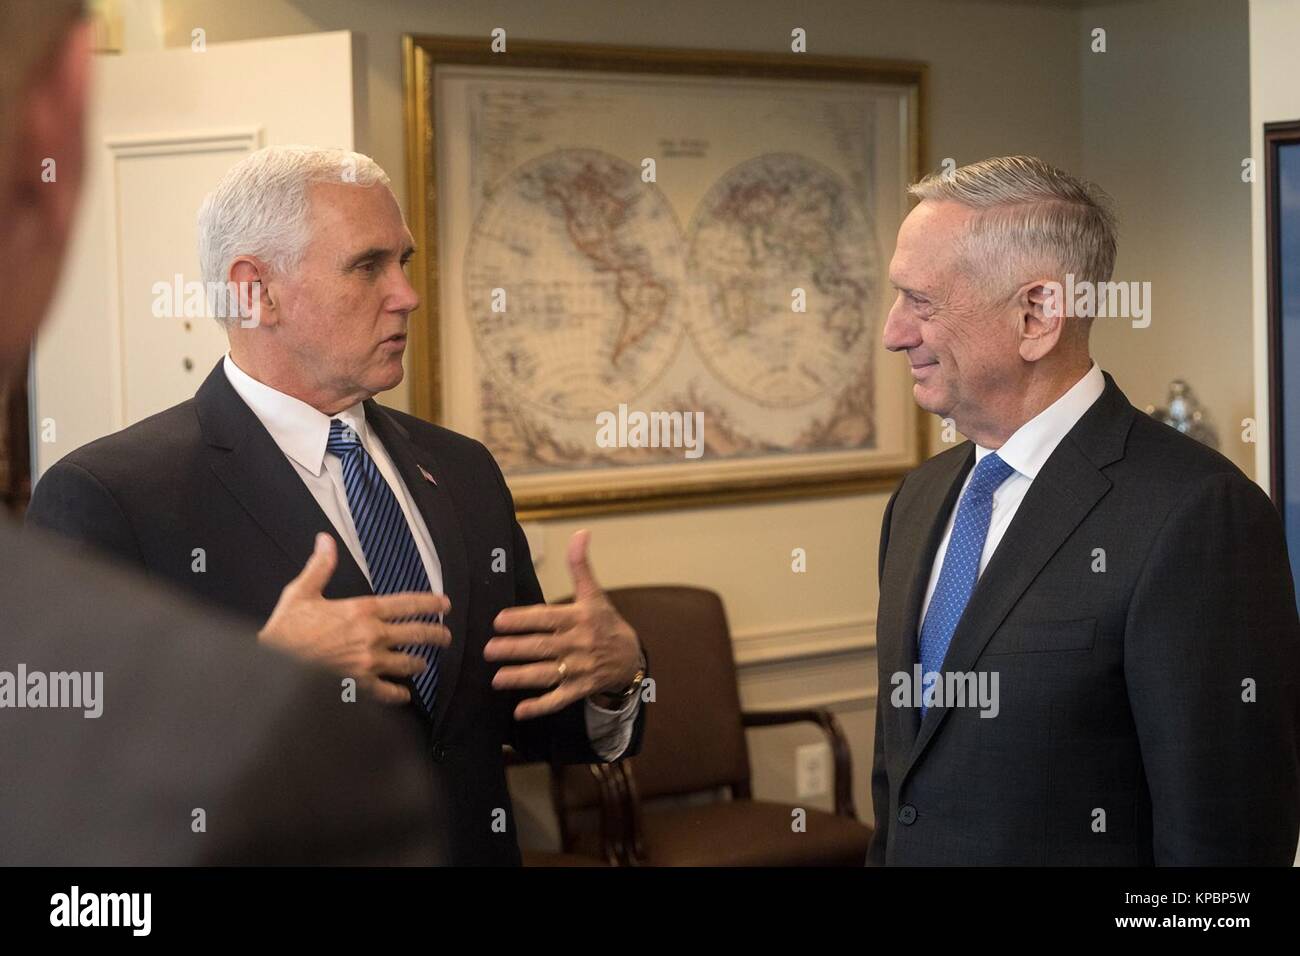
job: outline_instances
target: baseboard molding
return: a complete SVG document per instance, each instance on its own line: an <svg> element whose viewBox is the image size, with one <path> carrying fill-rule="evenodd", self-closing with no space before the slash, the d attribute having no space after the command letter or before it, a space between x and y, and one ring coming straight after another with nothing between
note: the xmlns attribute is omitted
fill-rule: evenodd
<svg viewBox="0 0 1300 956"><path fill-rule="evenodd" d="M738 670L775 663L875 651L875 619L864 615L822 620L794 625L789 624L747 629L733 632L733 651Z"/></svg>

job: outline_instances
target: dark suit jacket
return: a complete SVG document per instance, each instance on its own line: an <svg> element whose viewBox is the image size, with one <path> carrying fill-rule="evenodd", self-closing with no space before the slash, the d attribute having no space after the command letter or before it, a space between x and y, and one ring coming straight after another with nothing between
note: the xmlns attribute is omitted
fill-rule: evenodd
<svg viewBox="0 0 1300 956"><path fill-rule="evenodd" d="M880 546L880 600L877 625L879 685L872 787L876 828L868 863L1033 865L1290 864L1300 828L1300 630L1280 518L1263 492L1221 455L1135 410L1108 374L1104 393L1057 447L1033 482L973 593L949 647L945 671L999 672L1000 713L984 719L976 708L932 707L922 723L917 709L892 706L892 674L911 671L917 656L918 614L940 538L975 456L971 442L941 453L906 477L886 508ZM1255 683L1255 702L1242 701L1247 680Z"/></svg>
<svg viewBox="0 0 1300 956"><path fill-rule="evenodd" d="M75 553L66 541L19 529L0 517L0 671L103 673L100 716L86 718L84 709L0 708L0 864L31 866L226 864L434 864L448 861L443 835L435 830L428 805L437 798L417 733L409 721L366 701L344 702L337 677L298 664L253 644L254 626L183 599L141 575Z"/></svg>
<svg viewBox="0 0 1300 956"><path fill-rule="evenodd" d="M289 461L231 385L219 362L193 399L74 451L48 470L35 487L27 521L81 539L225 607L265 622L285 585L301 571L317 532L326 531L338 540L339 566L325 593L334 598L372 594L365 577ZM582 702L546 718L517 722L511 714L520 694L495 691L490 683L496 667L483 659L483 646L494 633L492 619L504 608L543 602L526 539L515 518L511 495L491 454L477 441L367 400L366 417L411 492L433 538L451 606L447 619L454 643L442 652L436 710L431 725L426 719L427 748L449 793L454 861L458 863L517 864L519 854L501 749L508 742L529 758L567 763L600 761L588 742ZM506 552L507 572L493 572L494 549ZM206 571L192 571L197 548L205 549ZM641 712L630 752L635 753L645 717ZM421 466L435 477L436 486L421 477ZM492 826L505 810L506 830Z"/></svg>

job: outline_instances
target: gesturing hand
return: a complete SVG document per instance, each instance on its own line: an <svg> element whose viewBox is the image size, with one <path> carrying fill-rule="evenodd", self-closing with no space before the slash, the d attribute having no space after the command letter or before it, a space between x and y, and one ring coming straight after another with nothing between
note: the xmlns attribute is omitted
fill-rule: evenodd
<svg viewBox="0 0 1300 956"><path fill-rule="evenodd" d="M355 678L360 686L379 701L390 704L409 703L410 689L388 678L404 679L420 674L428 664L422 657L395 649L404 645L426 644L447 647L451 642L449 630L441 624L402 619L446 613L451 606L446 596L429 592L405 592L380 596L373 595L333 600L323 597L322 592L338 564L334 537L321 532L316 537L314 550L300 574L284 587L274 610L257 637L266 644Z"/></svg>
<svg viewBox="0 0 1300 956"><path fill-rule="evenodd" d="M514 710L515 719L528 719L555 712L589 695L622 690L635 678L641 659L640 644L634 629L618 614L595 579L587 555L590 533L584 529L575 533L568 546L567 559L575 595L572 605L537 605L505 609L493 621L498 633L516 636L492 638L485 646L484 655L488 661L526 661L531 663L500 667L493 680L493 687L500 690L524 688L554 688L547 692L521 701Z"/></svg>

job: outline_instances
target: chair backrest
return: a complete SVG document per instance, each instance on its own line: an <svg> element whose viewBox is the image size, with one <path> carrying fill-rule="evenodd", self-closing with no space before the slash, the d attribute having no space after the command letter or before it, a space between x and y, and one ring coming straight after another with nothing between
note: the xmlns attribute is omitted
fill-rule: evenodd
<svg viewBox="0 0 1300 956"><path fill-rule="evenodd" d="M729 786L748 789L750 770L741 714L731 636L721 598L712 591L687 586L651 586L610 589L607 594L612 604L639 635L648 658L655 700L641 705L647 708L645 733L640 754L630 760L640 797L647 798L694 793ZM571 769L565 781L573 784L566 802L571 806L592 806L595 790Z"/></svg>

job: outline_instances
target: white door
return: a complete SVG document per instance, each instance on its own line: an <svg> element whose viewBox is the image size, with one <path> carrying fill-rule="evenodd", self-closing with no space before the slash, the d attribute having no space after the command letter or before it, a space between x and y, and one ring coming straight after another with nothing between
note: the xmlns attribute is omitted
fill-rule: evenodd
<svg viewBox="0 0 1300 956"><path fill-rule="evenodd" d="M224 172L242 156L265 145L294 143L354 149L353 95L354 57L351 33L335 33L211 45L201 52L187 48L96 57L94 105L88 121L87 172L81 215L53 311L36 343L32 381L33 480L67 452L192 396L226 348L225 334L213 319L180 314L154 315L161 284L180 287L182 306L186 283L199 283L195 220L199 204Z"/></svg>

